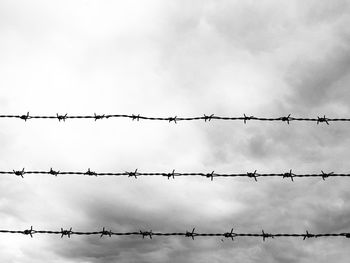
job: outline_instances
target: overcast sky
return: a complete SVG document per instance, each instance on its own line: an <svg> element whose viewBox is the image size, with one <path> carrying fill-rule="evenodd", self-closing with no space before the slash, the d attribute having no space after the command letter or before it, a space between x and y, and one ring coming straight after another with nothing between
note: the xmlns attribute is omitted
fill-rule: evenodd
<svg viewBox="0 0 350 263"><path fill-rule="evenodd" d="M287 1L272 0L246 1L211 0L85 1L72 0L48 1L0 0L0 114L8 114L88 114L138 114L156 116L201 116L205 114L232 116L252 115L267 116L344 117L350 117L350 1L333 0ZM279 178L258 180L221 178L211 181L206 178L178 178L174 181L163 178L98 178L70 176L27 175L24 179L4 174L0 184L0 229L56 229L72 227L76 231L98 231L104 226L115 231L152 230L156 232L186 231L196 227L197 232L228 232L232 227L239 232L262 232L303 233L350 232L349 179L297 179L293 182ZM257 122L184 122L172 123L113 119L96 121L90 120L27 120L1 119L0 124L0 170L47 170L51 167L58 170L120 172L137 169L141 172L170 172L174 169L179 172L245 172L249 171L272 172L318 173L321 171L350 172L349 123L322 124L295 122L290 124ZM94 263L125 262L332 262L348 262L350 241L344 238L302 239L273 239L239 238L234 241L211 238L155 237L151 240L137 237L116 237L108 238L73 236L69 239L46 235L29 236L0 234L0 258L2 262Z"/></svg>

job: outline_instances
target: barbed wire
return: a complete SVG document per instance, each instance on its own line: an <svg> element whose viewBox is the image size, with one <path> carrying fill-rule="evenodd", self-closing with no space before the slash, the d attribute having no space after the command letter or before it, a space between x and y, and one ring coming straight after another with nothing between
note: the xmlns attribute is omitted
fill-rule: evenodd
<svg viewBox="0 0 350 263"><path fill-rule="evenodd" d="M221 237L233 239L237 237L255 237L262 238L264 242L267 238L292 237L296 238L300 237L304 240L310 238L337 237L343 237L350 238L350 233L347 232L343 233L320 233L314 234L307 231L304 233L268 233L263 230L258 233L240 233L234 232L233 227L230 232L220 233L201 233L195 232L195 228L192 229L192 231L178 232L154 232L151 230L144 231L142 230L131 232L115 232L111 230L106 230L105 226L101 229L103 230L86 232L77 231L73 231L71 226L69 229L62 228L59 230L34 230L32 225L29 229L21 230L0 230L0 233L17 234L30 235L28 236L33 237L33 235L39 234L60 235L62 239L65 235L69 238L74 235L84 235L89 236L94 235L98 235L101 237L106 236L110 237L115 236L139 236L143 238L147 237L151 239L154 236L177 236L188 237L193 240L197 237Z"/></svg>
<svg viewBox="0 0 350 263"><path fill-rule="evenodd" d="M6 174L18 176L24 178L24 175L29 174L44 174L57 176L60 175L78 175L99 177L104 176L124 176L136 179L141 176L147 177L148 176L158 176L175 179L177 177L190 177L197 176L209 178L212 182L214 178L223 177L247 177L252 179L257 182L259 177L279 177L289 179L294 182L295 178L309 178L316 177L324 179L331 177L350 177L350 173L339 173L329 172L327 173L321 170L321 173L305 174L299 174L293 173L291 169L287 172L281 173L258 173L256 169L254 172L240 173L216 173L213 171L208 173L198 172L190 172L186 173L176 172L174 168L171 172L139 172L137 168L133 171L117 172L98 172L92 171L89 167L85 172L71 171L65 171L55 170L51 168L47 171L27 171L23 168L22 170L0 171L0 174Z"/></svg>
<svg viewBox="0 0 350 263"><path fill-rule="evenodd" d="M242 121L246 124L247 122L252 120L257 121L279 121L284 122L288 124L293 121L300 121L322 123L329 125L330 122L349 122L350 118L328 118L324 115L320 117L315 118L301 117L292 117L290 113L288 116L276 117L257 117L249 115L243 114L243 116L231 117L219 116L212 114L200 116L188 117L180 117L176 116L166 117L153 117L145 116L138 114L130 114L132 115L124 114L98 114L94 113L94 115L68 115L68 113L63 114L49 115L30 115L28 111L26 114L20 115L0 115L0 118L13 118L20 119L26 121L32 119L56 119L60 122L62 121L64 122L68 119L94 119L95 121L103 119L120 118L126 118L138 121L143 120L166 121L170 123L172 122L176 123L179 121L187 121L204 120L205 122L213 120L240 121Z"/></svg>

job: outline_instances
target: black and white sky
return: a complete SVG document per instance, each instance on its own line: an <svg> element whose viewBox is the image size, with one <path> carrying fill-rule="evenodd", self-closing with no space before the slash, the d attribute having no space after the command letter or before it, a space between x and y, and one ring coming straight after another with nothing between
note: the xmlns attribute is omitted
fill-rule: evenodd
<svg viewBox="0 0 350 263"><path fill-rule="evenodd" d="M137 114L161 116L201 116L205 113L229 116L240 116L244 113L257 116L306 116L348 117L350 113L350 0L294 0L286 1L274 0L244 1L212 0L144 1L72 0L50 1L0 0L0 108L1 114L81 114ZM73 176L56 177L30 174L24 178L3 175L0 184L0 229L7 229L57 229L70 227L78 231L100 230L104 226L117 231L136 231L143 229L166 232L191 230L194 226L200 232L227 232L233 227L239 232L311 232L350 232L350 179L297 179L293 182L280 179L263 179L257 182L243 178L233 179L180 178L175 180L160 178L97 178ZM62 122L51 120L4 120L0 120L0 170L47 170L51 167L60 170L86 171L88 167L96 171L166 171L245 172L249 171L272 172L318 173L323 171L346 172L350 170L349 123L333 123L329 126L298 122L286 123L238 122L182 122L176 123L121 120L69 120ZM222 241L218 238L191 239L158 237L143 240L135 237L107 238L74 236L70 239L46 235L29 236L1 234L0 239L0 262L46 263L175 262L349 262L349 240L338 238L300 240L284 238L266 240L250 238Z"/></svg>

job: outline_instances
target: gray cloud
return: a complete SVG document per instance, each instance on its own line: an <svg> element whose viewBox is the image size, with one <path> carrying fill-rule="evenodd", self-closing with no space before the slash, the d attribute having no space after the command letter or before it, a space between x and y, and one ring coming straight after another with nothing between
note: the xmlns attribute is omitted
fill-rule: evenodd
<svg viewBox="0 0 350 263"><path fill-rule="evenodd" d="M334 103L340 102L346 104L344 97L349 99L349 93L343 80L349 74L350 64L349 47L337 46L318 59L309 61L304 59L300 59L291 65L288 73L287 74L287 80L293 88L294 93L291 99L293 104L309 109L314 107L318 107L323 104ZM335 93L339 96L336 97L331 93Z"/></svg>
<svg viewBox="0 0 350 263"><path fill-rule="evenodd" d="M284 114L315 116L325 114L348 115L349 65L348 1L300 2L263 1L258 3L231 1L182 1L174 3L132 1L128 4L100 3L92 1L63 2L59 5L50 5L39 1L32 5L19 2L15 4L2 2L0 28L3 37L0 67L3 77L0 81L3 90L0 101L4 111L15 113L33 110L40 112L115 112L192 115L212 113L226 115L254 114L258 116ZM201 178L187 178L171 181L164 178L100 178L65 177L59 178L29 177L23 178L7 178L2 180L0 206L5 228L25 228L32 224L38 229L69 227L81 231L108 228L118 231L148 230L159 231L185 231L194 227L201 232L228 231L232 227L239 232L299 232L349 232L348 179L298 179L294 180L262 179L258 183L245 179L217 179L212 182ZM93 169L100 170L125 170L137 168L141 170L204 170L220 172L281 171L292 168L295 173L348 170L347 124L315 125L308 123L241 123L237 122L179 123L173 126L147 122L107 122L30 122L26 123L4 122L0 140L3 170L20 167L39 169L52 166L67 170ZM15 257L12 262L209 262L328 262L332 260L348 262L347 240L329 238L311 240L283 239L262 241L250 238L236 240L167 238L154 237L151 241L130 237L121 238L75 237L63 239L52 237L7 237L0 242L4 248L0 255L5 260Z"/></svg>

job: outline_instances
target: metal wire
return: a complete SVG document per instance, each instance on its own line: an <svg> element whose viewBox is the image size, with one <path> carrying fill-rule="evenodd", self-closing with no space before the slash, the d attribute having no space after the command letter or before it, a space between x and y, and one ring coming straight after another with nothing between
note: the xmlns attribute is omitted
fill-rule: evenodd
<svg viewBox="0 0 350 263"><path fill-rule="evenodd" d="M83 232L79 231L73 231L72 228L66 229L62 228L59 230L34 230L31 225L30 229L20 230L0 230L0 233L16 234L20 234L29 235L31 238L34 235L39 234L60 235L62 239L65 235L69 238L74 235L84 235L88 236L93 235L99 235L100 237L107 236L109 237L114 236L138 236L144 238L148 236L151 240L153 236L177 236L188 237L194 240L197 237L223 237L232 239L238 237L255 237L262 238L264 242L267 238L293 237L297 238L300 237L304 240L310 238L337 237L343 237L350 238L350 233L346 232L342 233L322 233L312 234L307 231L304 233L267 233L263 230L258 233L240 233L234 232L232 227L231 232L219 233L203 233L195 232L195 228L192 229L192 231L178 232L153 232L152 230L146 231L141 230L132 232L115 232L111 230L107 230L104 226L102 230L96 231Z"/></svg>
<svg viewBox="0 0 350 263"><path fill-rule="evenodd" d="M185 117L172 116L170 117L153 117L131 114L132 115L124 114L98 114L94 113L94 115L68 115L67 113L63 114L49 115L30 115L28 111L26 114L20 115L0 115L0 118L13 118L20 119L26 121L32 119L56 119L60 122L62 121L64 122L68 119L94 119L95 121L103 119L120 118L127 118L133 120L145 120L164 121L177 123L179 121L187 121L204 120L205 122L213 120L238 121L242 121L246 124L249 120L260 121L275 121L284 122L288 124L293 121L316 122L317 124L322 123L329 125L330 122L349 122L350 118L328 118L324 115L320 117L315 118L301 117L292 117L290 113L288 116L276 117L262 117L248 116L245 114L242 116L233 117L217 116L213 114L208 115L204 114L203 116Z"/></svg>
<svg viewBox="0 0 350 263"><path fill-rule="evenodd" d="M272 177L278 177L282 178L289 179L294 183L295 178L321 178L324 180L329 177L350 177L350 173L338 173L330 172L326 173L321 170L321 173L305 174L297 174L293 173L291 169L287 172L281 173L258 173L256 169L254 172L240 173L216 173L213 171L208 173L202 172L190 172L186 173L176 172L173 169L172 172L139 172L137 168L135 171L115 172L95 172L88 169L84 172L72 171L66 171L54 170L51 168L47 171L27 171L23 168L22 170L0 171L0 174L6 174L18 176L24 178L24 175L31 174L44 174L57 176L60 175L78 175L99 177L104 176L124 176L136 179L141 176L145 177L150 176L158 176L175 179L177 177L191 177L196 176L209 178L212 182L214 178L223 177L247 177L252 179L257 182L259 177L261 178Z"/></svg>
<svg viewBox="0 0 350 263"><path fill-rule="evenodd" d="M89 236L93 235L102 237L106 236L110 237L115 236L135 236L152 239L155 236L176 236L190 238L193 240L198 237L218 237L229 238L233 240L237 237L253 237L260 238L264 241L269 238L273 239L283 237L302 238L303 240L311 238L340 237L350 238L350 233L346 232L342 233L310 233L307 231L304 233L268 233L263 230L257 233L242 233L234 232L232 227L231 232L219 233L202 233L196 232L194 227L192 231L178 232L157 232L140 230L132 232L117 232L104 228L99 231L92 231L84 232L61 228L60 230L35 230L31 225L30 229L20 230L0 230L0 233L29 235L31 237L38 234L58 235L62 238L66 236L69 238L74 235L80 235ZM57 176L60 175L78 175L93 176L97 177L102 176L125 176L136 179L140 176L161 176L169 179L177 177L196 176L206 177L212 180L216 177L247 177L257 181L259 177L279 177L289 179L293 182L295 178L314 177L322 178L324 180L329 177L350 177L350 173L337 173L331 172L327 173L323 172L315 174L296 174L291 171L283 173L257 173L257 171L244 173L216 173L213 171L209 173L200 172L180 173L174 171L170 172L143 173L138 171L112 172L103 173L91 171L90 168L85 172L53 170L52 168L48 171L27 171L23 168L22 170L0 171L0 174L10 174L24 178L28 174L45 174ZM103 119L120 118L126 118L137 121L142 120L146 120L165 121L170 122L204 120L205 122L213 120L243 121L245 125L248 121L269 121L284 122L288 124L293 121L316 122L316 124L324 123L328 125L332 122L349 122L350 118L326 118L326 116L314 118L300 118L288 116L273 118L258 117L252 116L231 117L215 116L214 114L195 117L180 117L176 116L170 117L150 117L138 115L110 114L79 115L57 114L52 116L48 115L30 115L28 111L26 115L0 115L0 118L11 118L20 119L26 121L32 119L56 119L60 122L64 122L68 119L94 119L95 121Z"/></svg>

